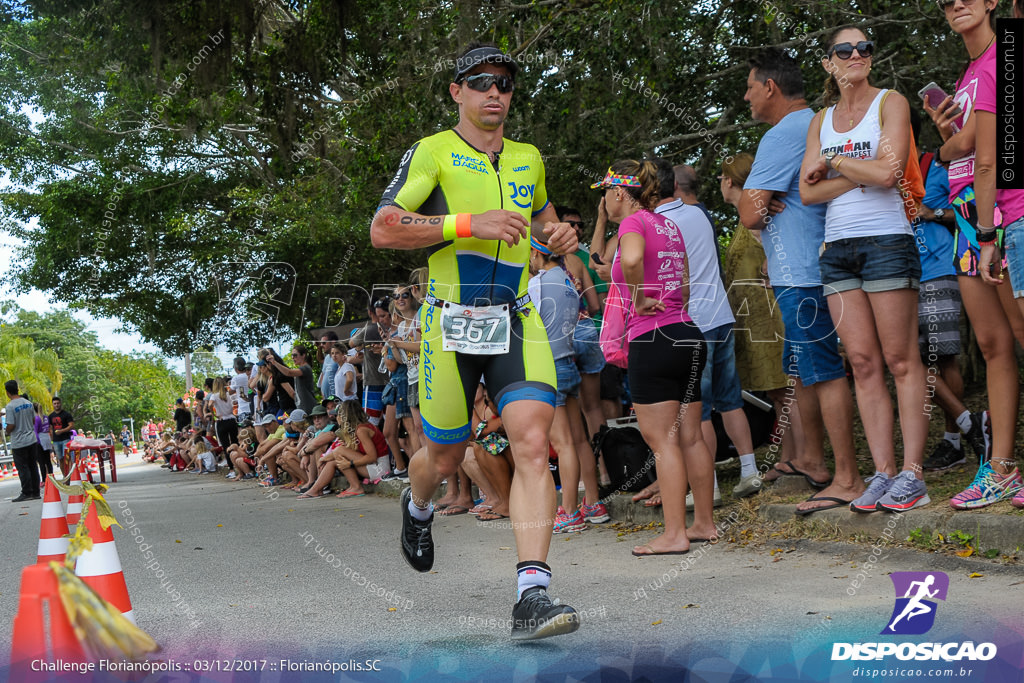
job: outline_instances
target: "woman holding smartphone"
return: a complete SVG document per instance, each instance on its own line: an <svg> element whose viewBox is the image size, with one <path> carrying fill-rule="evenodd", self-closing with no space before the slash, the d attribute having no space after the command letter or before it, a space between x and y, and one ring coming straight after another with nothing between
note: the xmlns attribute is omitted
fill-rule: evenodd
<svg viewBox="0 0 1024 683"><path fill-rule="evenodd" d="M955 266L965 308L986 362L986 377L990 410L991 448L970 485L950 501L954 509L975 509L1015 497L1023 487L1013 454L1019 399L1018 371L1013 338L1024 340L1024 319L1013 300L1014 291L1004 286L992 288L987 282L996 282L1004 264L997 262L995 249L1003 239L1001 225L1013 228L1017 239L1024 227L1024 191L996 191L996 53L995 10L999 0L939 0L950 28L962 38L970 60L953 96L934 109L924 103L944 142L936 151L936 160L949 166L950 200L954 207L957 226ZM988 245L983 257L979 244Z"/></svg>

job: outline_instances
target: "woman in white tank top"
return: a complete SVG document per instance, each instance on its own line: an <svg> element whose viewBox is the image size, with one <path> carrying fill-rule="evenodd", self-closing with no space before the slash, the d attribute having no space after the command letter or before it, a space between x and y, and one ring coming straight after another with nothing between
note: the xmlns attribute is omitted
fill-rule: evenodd
<svg viewBox="0 0 1024 683"><path fill-rule="evenodd" d="M827 203L825 241L820 261L822 280L832 317L853 369L858 406L876 470L865 493L850 505L857 512L880 510L902 511L930 503L921 476L928 422L925 370L918 352L918 293L920 265L912 230L904 212L899 185L909 153L910 130L908 101L899 94L885 92L869 84L873 45L859 28L843 27L834 32L828 43L828 56L821 62L827 73L826 104L834 104L811 120L799 187L803 204ZM902 472L897 468L892 434L894 425L892 405L885 381L886 365L894 377L897 390L904 456Z"/></svg>

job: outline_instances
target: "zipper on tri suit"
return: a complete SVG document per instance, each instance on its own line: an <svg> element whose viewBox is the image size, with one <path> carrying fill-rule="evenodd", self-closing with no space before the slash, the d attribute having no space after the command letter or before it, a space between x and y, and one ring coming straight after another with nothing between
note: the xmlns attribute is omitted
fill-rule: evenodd
<svg viewBox="0 0 1024 683"><path fill-rule="evenodd" d="M498 240L497 246L492 269L489 298L489 306L494 304L493 296L496 273L501 247L503 243L502 240ZM498 159L491 164L495 171L496 178L498 182L500 208L504 209L503 200L503 191L499 168L500 160L500 155L498 155ZM487 159L490 161L490 157Z"/></svg>

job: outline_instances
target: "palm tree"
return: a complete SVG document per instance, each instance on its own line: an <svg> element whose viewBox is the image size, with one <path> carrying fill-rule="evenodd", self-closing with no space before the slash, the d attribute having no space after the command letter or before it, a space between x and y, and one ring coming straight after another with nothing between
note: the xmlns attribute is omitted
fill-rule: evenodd
<svg viewBox="0 0 1024 683"><path fill-rule="evenodd" d="M0 334L0 382L5 382L13 378L18 382L20 391L29 395L32 401L37 402L48 412L52 410L52 398L60 389L62 382L62 375L59 369L59 358L52 349L36 349L32 339L11 334ZM0 406L6 405L8 399L4 391L0 396Z"/></svg>

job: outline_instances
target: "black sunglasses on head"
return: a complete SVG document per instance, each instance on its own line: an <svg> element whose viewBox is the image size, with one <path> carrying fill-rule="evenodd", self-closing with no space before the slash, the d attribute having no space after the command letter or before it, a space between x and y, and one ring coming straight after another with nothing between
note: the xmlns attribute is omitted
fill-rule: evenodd
<svg viewBox="0 0 1024 683"><path fill-rule="evenodd" d="M514 82L509 76L486 73L481 73L470 76L464 78L463 81L470 89L484 93L488 92L493 85L497 85L499 93L510 93L514 88Z"/></svg>
<svg viewBox="0 0 1024 683"><path fill-rule="evenodd" d="M828 55L830 57L834 54L842 60L847 60L852 57L854 49L863 57L868 57L872 56L874 46L872 41L860 41L854 45L848 42L838 43L830 48Z"/></svg>

